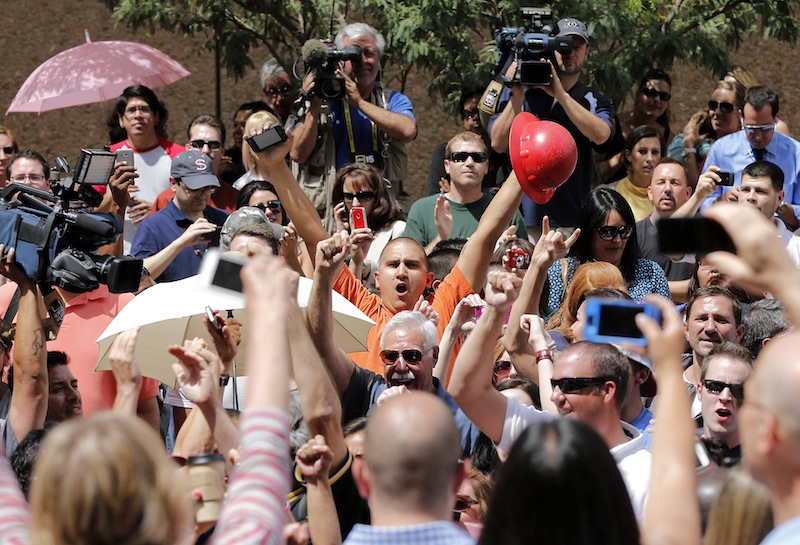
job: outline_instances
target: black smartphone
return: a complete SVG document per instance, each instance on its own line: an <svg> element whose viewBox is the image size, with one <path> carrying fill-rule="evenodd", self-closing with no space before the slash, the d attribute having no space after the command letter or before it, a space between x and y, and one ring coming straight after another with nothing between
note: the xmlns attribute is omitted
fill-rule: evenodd
<svg viewBox="0 0 800 545"><path fill-rule="evenodd" d="M714 220L701 217L694 217L690 218L663 218L656 221L658 248L660 253L669 255L698 254L703 255L715 251L721 250L736 253L736 248L731 238L722 226Z"/></svg>
<svg viewBox="0 0 800 545"><path fill-rule="evenodd" d="M718 185L723 186L733 186L734 182L734 176L733 172L727 172L721 171L717 173L721 180Z"/></svg>
<svg viewBox="0 0 800 545"><path fill-rule="evenodd" d="M221 253L217 248L211 248L204 256L198 276L201 285L208 286L212 288L239 292L243 292L243 286L240 274L243 265L247 262L246 258L234 253Z"/></svg>
<svg viewBox="0 0 800 545"><path fill-rule="evenodd" d="M248 137L246 140L251 149L255 152L261 151L278 144L287 140L287 137L285 131L282 126L276 125L265 131L260 134Z"/></svg>
<svg viewBox="0 0 800 545"><path fill-rule="evenodd" d="M218 240L221 232L222 226L216 226L213 231L201 235L201 238L208 241Z"/></svg>

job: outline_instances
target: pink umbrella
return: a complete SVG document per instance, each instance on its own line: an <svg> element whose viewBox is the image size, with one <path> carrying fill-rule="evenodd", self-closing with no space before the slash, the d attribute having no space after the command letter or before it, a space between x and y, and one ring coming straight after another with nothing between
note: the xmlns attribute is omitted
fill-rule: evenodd
<svg viewBox="0 0 800 545"><path fill-rule="evenodd" d="M17 94L6 112L42 112L86 104L101 102L118 97L129 85L140 84L152 88L165 86L191 75L181 64L153 47L138 43L117 41L92 42L86 31L86 43L58 54L43 63L29 76Z"/></svg>

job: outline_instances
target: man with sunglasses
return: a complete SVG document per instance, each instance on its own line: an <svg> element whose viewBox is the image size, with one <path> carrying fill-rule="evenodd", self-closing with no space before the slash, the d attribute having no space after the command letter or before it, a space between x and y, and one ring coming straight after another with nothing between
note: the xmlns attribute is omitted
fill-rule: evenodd
<svg viewBox="0 0 800 545"><path fill-rule="evenodd" d="M424 197L415 202L409 211L404 236L414 239L426 248L426 253L430 253L435 245L441 240L452 238L469 238L476 230L481 217L492 199L492 195L485 193L482 188L482 182L488 170L489 156L486 146L479 134L469 131L464 131L453 137L448 143L446 149L445 169L450 176L450 189L446 193ZM516 235L521 238L527 238L526 226L520 214L516 212L512 221L516 228Z"/></svg>
<svg viewBox="0 0 800 545"><path fill-rule="evenodd" d="M704 360L702 366L701 379L697 386L697 390L701 403L701 411L703 422L702 438L722 443L726 458L736 463L741 457L738 411L744 400L744 384L752 373L752 362L750 354L746 348L727 341L715 347Z"/></svg>
<svg viewBox="0 0 800 545"><path fill-rule="evenodd" d="M172 162L170 181L174 195L167 207L147 218L138 229L131 248L131 255L144 259L144 265L154 280L159 282L179 280L197 274L205 251L210 247L219 245L219 232L228 216L227 212L213 207L209 204L211 196L220 184L213 171L212 160L208 155L196 150L189 150L178 155Z"/></svg>
<svg viewBox="0 0 800 545"><path fill-rule="evenodd" d="M550 409L560 417L578 419L589 425L603 438L614 457L628 489L637 518L641 519L649 485L650 455L644 448L644 438L636 428L621 420L622 406L626 396L630 371L629 361L615 346L582 341L569 346L561 352L554 364L551 382ZM448 390L468 418L503 451L508 452L526 427L536 422L556 418L555 414L520 404L518 400L508 398L492 386L492 366L486 364L492 361L495 342L501 335L508 310L518 297L522 280L507 272L489 272L484 298L486 305L474 329L457 357ZM552 362L553 355L547 349L536 352L536 362Z"/></svg>
<svg viewBox="0 0 800 545"><path fill-rule="evenodd" d="M236 209L236 202L239 192L226 181L224 174L230 171L233 167L233 159L225 154L224 146L225 138L225 127L221 120L212 115L202 114L193 118L187 130L187 141L185 145L187 150L198 150L211 158L214 173L218 178L220 184L213 194L211 201L212 206L231 212ZM173 200L175 192L171 185L159 195L153 206L153 213L166 208L169 202Z"/></svg>
<svg viewBox="0 0 800 545"><path fill-rule="evenodd" d="M742 172L746 166L756 161L768 161L777 165L784 173L784 200L778 210L778 216L791 230L800 227L800 155L800 142L792 138L775 131L779 109L779 97L773 90L764 86L758 86L747 89L742 112L742 130L718 139L712 146L705 160L704 173L711 166L717 166L722 171L733 172L735 178L733 186L738 187L742 182ZM725 188L718 188L703 202L703 207L709 206L720 199L736 201L736 191Z"/></svg>

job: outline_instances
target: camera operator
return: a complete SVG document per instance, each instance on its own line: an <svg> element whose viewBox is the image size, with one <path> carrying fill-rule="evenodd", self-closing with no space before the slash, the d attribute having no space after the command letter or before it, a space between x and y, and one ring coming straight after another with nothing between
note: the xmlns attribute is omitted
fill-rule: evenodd
<svg viewBox="0 0 800 545"><path fill-rule="evenodd" d="M551 225L563 228L573 227L581 202L589 192L593 176L592 149L600 151L610 138L615 109L610 99L579 82L581 71L589 56L589 38L585 23L572 18L558 20L558 37L572 36L574 48L568 53L553 52L555 63L551 60L551 85L526 88L518 83L503 91L499 108L500 112L492 117L489 124L492 147L501 154L508 151L510 129L515 116L522 111L531 112L540 119L554 121L566 127L575 140L578 151L578 163L572 175L547 204L538 205L525 196L523 203L523 213L530 233L538 233L544 215L549 216ZM513 75L516 68L515 62L508 71Z"/></svg>
<svg viewBox="0 0 800 545"><path fill-rule="evenodd" d="M388 179L400 189L407 164L407 156L404 145L417 137L417 126L411 102L404 94L394 91L384 90L379 78L380 60L385 44L383 36L374 28L364 23L353 23L343 28L336 36L335 45L340 49L353 45L361 47L361 59L355 62L347 61L335 71L337 76L343 79L346 90L344 100L324 101L315 95L303 120L294 131L294 140L291 151L291 159L302 165L325 165L311 174L321 176L322 194L329 190L336 172L343 166L355 162L363 162L381 168ZM312 71L306 75L303 87L304 93L313 94L316 73ZM312 199L317 209L324 209L330 200L323 197L318 200ZM334 149L326 149L326 144L332 134ZM323 154L324 160L318 160L319 154ZM329 108L330 118L325 114Z"/></svg>

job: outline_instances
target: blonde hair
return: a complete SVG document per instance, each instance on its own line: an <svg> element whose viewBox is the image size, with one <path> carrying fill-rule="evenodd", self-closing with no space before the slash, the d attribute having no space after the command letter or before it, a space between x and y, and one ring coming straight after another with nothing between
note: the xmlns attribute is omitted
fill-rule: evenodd
<svg viewBox="0 0 800 545"><path fill-rule="evenodd" d="M555 315L552 316L547 325L547 329L555 330L562 334L568 341L572 342L573 338L571 327L577 319L577 313L580 305L583 301L584 294L594 289L603 288L613 288L627 293L627 286L619 268L607 262L598 261L582 264L577 268L570 283L567 288L564 300Z"/></svg>
<svg viewBox="0 0 800 545"><path fill-rule="evenodd" d="M773 514L770 501L770 494L766 487L752 478L746 469L739 468L729 471L726 481L712 506L709 516L703 544L708 545L757 545L773 529Z"/></svg>
<svg viewBox="0 0 800 545"><path fill-rule="evenodd" d="M65 422L52 431L45 440L34 470L31 491L32 530L30 542L34 545L163 545L181 544L192 533L193 513L188 488L166 453L163 443L153 429L139 419L105 412L89 419Z"/></svg>
<svg viewBox="0 0 800 545"><path fill-rule="evenodd" d="M19 149L18 141L14 132L7 127L0 125L0 135L6 135L12 142L12 146L16 153Z"/></svg>
<svg viewBox="0 0 800 545"><path fill-rule="evenodd" d="M242 145L242 156L244 167L251 171L252 156L253 152L247 142L247 138L254 129L261 128L266 125L271 126L280 123L279 119L271 113L266 111L259 111L251 114L245 123L244 132L244 137Z"/></svg>

